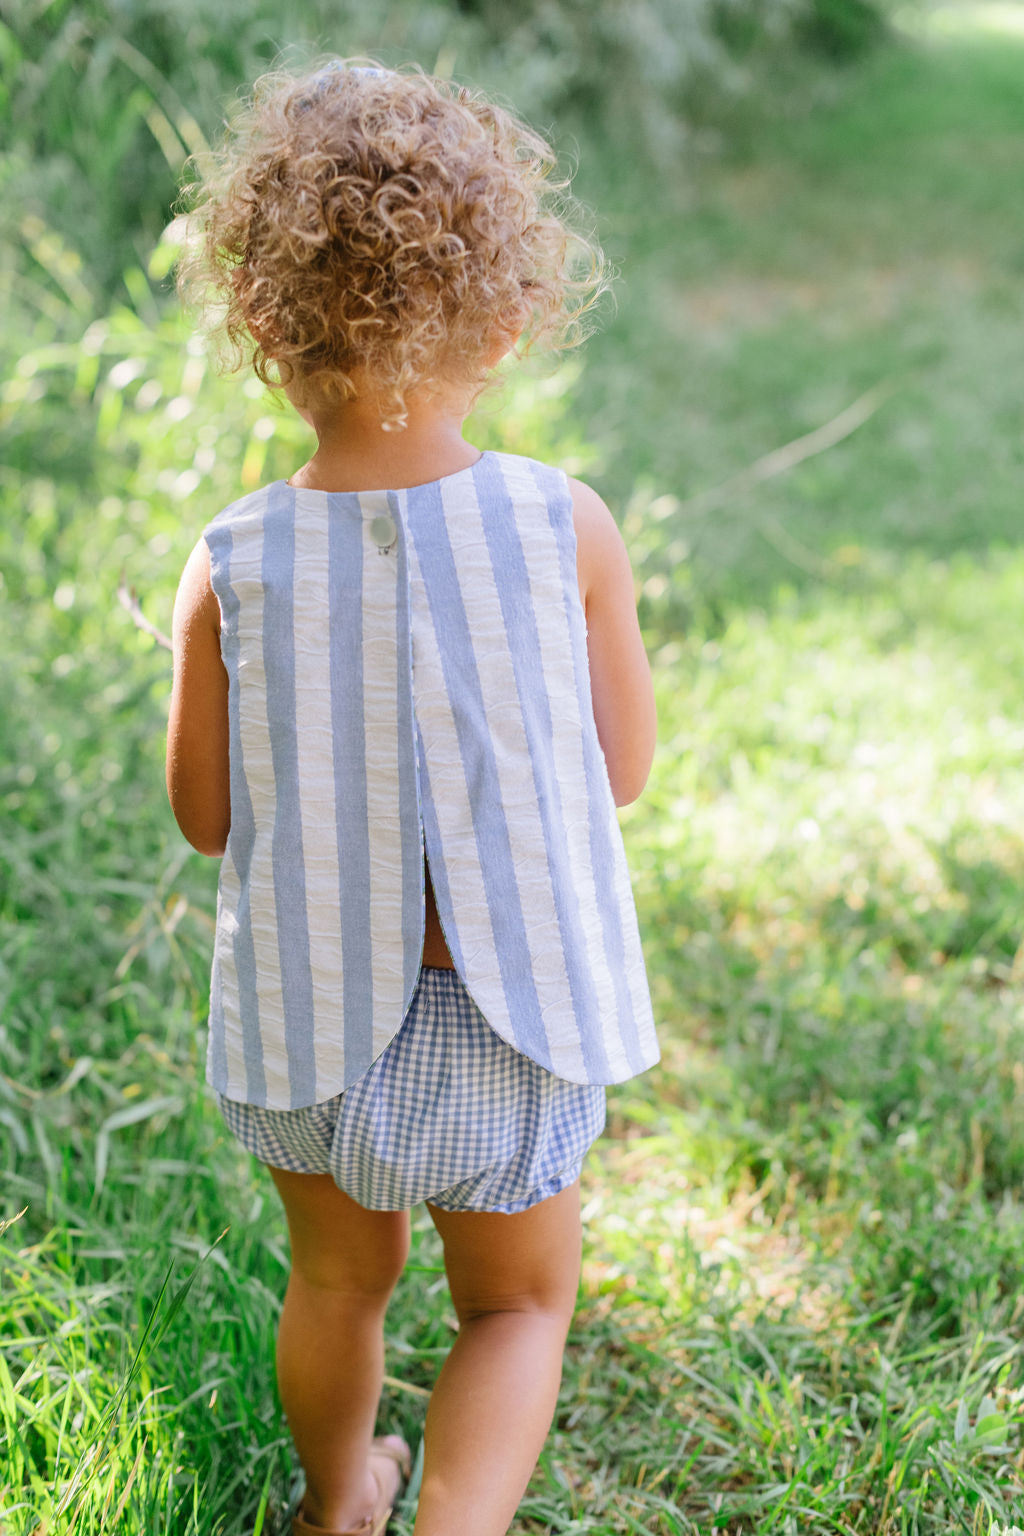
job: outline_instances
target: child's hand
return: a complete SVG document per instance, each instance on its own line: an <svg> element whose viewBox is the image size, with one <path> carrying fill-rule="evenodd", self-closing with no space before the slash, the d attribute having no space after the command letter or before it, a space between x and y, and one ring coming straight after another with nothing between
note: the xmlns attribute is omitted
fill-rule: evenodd
<svg viewBox="0 0 1024 1536"><path fill-rule="evenodd" d="M201 538L188 560L179 585L173 616L174 679L170 710L166 765L167 790L172 808L184 836L199 851L215 858L224 854L230 822L228 702L228 678L220 653L220 606L210 584L209 550Z"/></svg>
<svg viewBox="0 0 1024 1536"><path fill-rule="evenodd" d="M627 551L613 516L599 495L584 483L570 478L577 543L577 566L579 585L586 617L589 665L595 721L616 805L626 805L638 797L646 784L655 748L656 715L651 674L637 618L633 578Z"/></svg>

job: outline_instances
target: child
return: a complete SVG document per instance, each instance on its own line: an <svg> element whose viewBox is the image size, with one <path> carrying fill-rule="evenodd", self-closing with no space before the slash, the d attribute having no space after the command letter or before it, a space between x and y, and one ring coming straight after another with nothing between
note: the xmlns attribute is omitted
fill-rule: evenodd
<svg viewBox="0 0 1024 1536"><path fill-rule="evenodd" d="M407 1255L409 1208L423 1199L441 1236L459 1332L429 1403L415 1536L496 1536L507 1531L551 1425L580 1271L580 1163L604 1124L604 1087L648 1068L658 1057L629 881L614 808L641 793L653 754L656 717L627 556L611 514L593 490L534 460L472 448L461 426L490 371L521 335L565 344L602 281L595 253L588 278L575 277L549 147L503 110L441 79L337 60L311 75L265 77L210 177L196 212L182 283L214 301L228 338L253 345L256 373L281 387L318 436L317 452L289 478L242 497L213 519L188 560L176 599L167 786L178 825L197 850L222 859L211 992L208 1076L230 1130L269 1168L286 1209L293 1259L276 1350L280 1394L307 1482L293 1530L380 1536L409 1467L409 1448L396 1435L372 1438L382 1381L384 1312Z"/></svg>

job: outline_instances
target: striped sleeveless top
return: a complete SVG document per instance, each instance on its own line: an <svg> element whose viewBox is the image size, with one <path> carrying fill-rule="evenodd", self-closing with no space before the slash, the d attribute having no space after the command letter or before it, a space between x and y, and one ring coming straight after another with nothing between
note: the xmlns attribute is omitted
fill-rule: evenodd
<svg viewBox="0 0 1024 1536"><path fill-rule="evenodd" d="M593 716L570 491L564 473L519 456L486 451L474 465L431 483L396 491L333 493L270 484L225 508L205 530L229 687L231 823L220 875L211 992L207 1081L228 1098L272 1108L300 1108L333 1097L361 1077L398 1032L417 983L424 932L424 854L429 863L441 923L455 967L489 1026L510 1045L562 1079L595 1085L624 1081L658 1060L648 989L621 834Z"/></svg>

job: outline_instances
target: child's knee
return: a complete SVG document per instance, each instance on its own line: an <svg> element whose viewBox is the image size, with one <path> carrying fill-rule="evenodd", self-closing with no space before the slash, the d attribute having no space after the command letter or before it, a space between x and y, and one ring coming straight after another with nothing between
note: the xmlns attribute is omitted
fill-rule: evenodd
<svg viewBox="0 0 1024 1536"><path fill-rule="evenodd" d="M575 1187L522 1213L512 1216L488 1212L445 1212L429 1207L444 1244L446 1272L459 1322L496 1313L530 1313L547 1316L567 1330L577 1299L580 1268L579 1192Z"/></svg>
<svg viewBox="0 0 1024 1536"><path fill-rule="evenodd" d="M307 1292L319 1295L325 1304L330 1302L351 1307L363 1307L370 1312L384 1311L397 1284L398 1274L378 1272L374 1273L328 1270L321 1266L304 1266L297 1262L292 1265L292 1283L298 1282Z"/></svg>
<svg viewBox="0 0 1024 1536"><path fill-rule="evenodd" d="M348 1245L327 1241L319 1250L293 1244L292 1269L306 1284L325 1291L343 1295L354 1301L361 1299L371 1305L386 1304L402 1273L408 1254L408 1225L397 1221L379 1223L374 1241L369 1245Z"/></svg>
<svg viewBox="0 0 1024 1536"><path fill-rule="evenodd" d="M460 1325L487 1317L513 1316L549 1322L555 1331L567 1334L575 1308L577 1297L575 1278L571 1283L564 1282L541 1286L529 1291L511 1292L505 1291L489 1292L463 1286L459 1295L452 1291L453 1302Z"/></svg>

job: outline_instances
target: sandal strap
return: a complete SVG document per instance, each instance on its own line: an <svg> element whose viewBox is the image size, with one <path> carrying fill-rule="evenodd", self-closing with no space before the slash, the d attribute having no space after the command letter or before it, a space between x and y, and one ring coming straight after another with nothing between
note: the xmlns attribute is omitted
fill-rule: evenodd
<svg viewBox="0 0 1024 1536"><path fill-rule="evenodd" d="M374 1457L383 1457L392 1461L399 1466L404 1476L408 1477L410 1473L410 1458L407 1451L399 1451L396 1447L383 1443L379 1443L375 1441L371 1447L370 1455Z"/></svg>
<svg viewBox="0 0 1024 1536"><path fill-rule="evenodd" d="M381 1536L393 1510L389 1508L383 1518L383 1523L375 1525L373 1514L369 1515L359 1526L345 1531L337 1531L314 1524L305 1518L300 1507L300 1511L293 1517L292 1536Z"/></svg>
<svg viewBox="0 0 1024 1536"><path fill-rule="evenodd" d="M378 1515L373 1511L356 1527L343 1531L334 1531L314 1524L306 1519L301 1508L293 1518L292 1536L383 1536L395 1506L390 1505ZM405 1479L410 1475L411 1460L407 1449L399 1450L396 1446L374 1440L370 1452L371 1458L381 1458L396 1463ZM382 1491L380 1482L371 1465L371 1472L378 1489L378 1494Z"/></svg>

